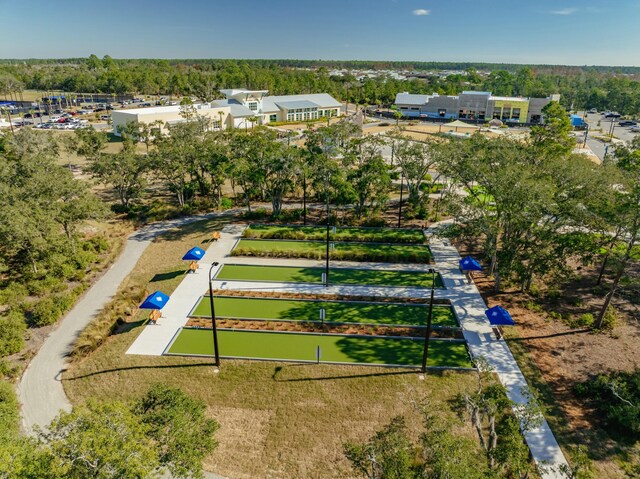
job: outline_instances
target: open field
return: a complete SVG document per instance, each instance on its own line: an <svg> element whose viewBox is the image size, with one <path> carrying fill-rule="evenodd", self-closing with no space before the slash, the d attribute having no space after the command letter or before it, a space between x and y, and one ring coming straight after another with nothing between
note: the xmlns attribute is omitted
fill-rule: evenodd
<svg viewBox="0 0 640 479"><path fill-rule="evenodd" d="M328 301L290 300L240 297L221 297L215 296L215 307L216 317L225 318L279 320L302 321L320 321L319 314L321 307L325 310L325 323L351 323L385 325L425 325L427 320L429 306L423 305ZM458 324L451 306L438 305L433 307L433 327L456 327ZM210 318L211 314L209 298L203 296L192 312L190 316Z"/></svg>
<svg viewBox="0 0 640 479"><path fill-rule="evenodd" d="M427 245L404 245L392 244L335 242L330 250L329 257L335 260L407 263L428 263L433 259ZM322 241L267 240L255 239L241 239L231 253L235 256L284 257L320 259L326 258L326 243Z"/></svg>
<svg viewBox="0 0 640 479"><path fill-rule="evenodd" d="M423 244L426 240L424 234L420 229L368 228L353 228L336 228L334 233L330 228L330 239L334 241L346 241L392 243ZM268 225L252 225L243 232L244 238L271 239L321 240L326 240L326 226L290 226Z"/></svg>
<svg viewBox="0 0 640 479"><path fill-rule="evenodd" d="M263 266L224 264L214 279L221 281L253 281L276 282L309 283L321 283L324 268L312 267ZM361 285L390 286L405 286L430 288L432 283L431 274L425 272L376 270L341 268L330 268L330 284ZM435 287L443 288L442 278L437 274Z"/></svg>
<svg viewBox="0 0 640 479"><path fill-rule="evenodd" d="M241 331L219 330L218 336L221 357L301 361L317 361L317 348L321 348L321 362L369 364L417 367L421 364L424 340L420 338L392 338L315 334L255 331ZM472 367L464 341L431 340L429 346L429 367ZM213 356L213 340L211 330L183 328L168 350L167 354Z"/></svg>

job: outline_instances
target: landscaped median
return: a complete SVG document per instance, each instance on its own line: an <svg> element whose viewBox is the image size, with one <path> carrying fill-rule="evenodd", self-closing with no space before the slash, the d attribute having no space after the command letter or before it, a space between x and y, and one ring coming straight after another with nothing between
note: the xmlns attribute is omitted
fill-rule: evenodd
<svg viewBox="0 0 640 479"><path fill-rule="evenodd" d="M318 362L410 367L420 367L424 344L424 339L365 336L334 335L257 331L244 331L218 330L218 338L221 357L309 362ZM472 368L465 341L450 340L430 340L428 366L447 368ZM211 329L195 329L183 328L174 339L165 354L195 356L213 356L213 342Z"/></svg>
<svg viewBox="0 0 640 479"><path fill-rule="evenodd" d="M356 324L386 326L426 326L429 309L428 305L347 301L293 300L287 299L215 296L216 317L234 319L253 319L270 321L324 322L330 324ZM433 307L433 327L458 328L458 322L450 305L438 305ZM209 296L201 298L189 316L197 318L211 318ZM324 321L320 320L320 310L324 311Z"/></svg>
<svg viewBox="0 0 640 479"><path fill-rule="evenodd" d="M405 263L429 263L433 260L428 245L381 243L331 242L329 252L330 259L338 261L359 261ZM321 241L291 240L245 239L241 239L232 251L232 256L323 259L326 257L326 242Z"/></svg>
<svg viewBox="0 0 640 479"><path fill-rule="evenodd" d="M336 241L373 242L387 243L420 244L425 243L425 235L421 229L382 228L348 227L330 228L330 240ZM244 238L292 240L326 240L326 226L306 226L252 225L243 232Z"/></svg>
<svg viewBox="0 0 640 479"><path fill-rule="evenodd" d="M322 276L325 268L311 267L266 266L230 264L224 264L214 278L219 281L243 281L266 282L302 283L322 283ZM356 285L397 287L430 288L432 283L432 275L427 272L344 268L330 268L329 284L342 285ZM444 287L442 279L438 273L435 277L435 287L440 288Z"/></svg>

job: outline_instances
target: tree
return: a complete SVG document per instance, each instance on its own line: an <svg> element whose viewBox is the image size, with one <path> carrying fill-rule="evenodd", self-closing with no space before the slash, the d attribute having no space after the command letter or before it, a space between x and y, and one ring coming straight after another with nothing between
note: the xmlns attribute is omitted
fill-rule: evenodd
<svg viewBox="0 0 640 479"><path fill-rule="evenodd" d="M640 138L635 138L630 147L622 146L615 149L616 164L622 175L622 183L616 186L614 213L610 218L613 225L617 230L621 231L620 240L624 245L624 252L618 262L611 286L593 327L601 328L610 305L617 291L619 284L630 261L635 247L640 236Z"/></svg>
<svg viewBox="0 0 640 479"><path fill-rule="evenodd" d="M202 145L210 128L210 120L192 112L188 104L183 111L186 121L170 127L170 134L165 136L158 136L155 141L156 149L149 155L152 160L153 169L176 196L179 206L182 207L192 200L196 185L202 194L206 194L208 187L205 182L206 163L207 155Z"/></svg>
<svg viewBox="0 0 640 479"><path fill-rule="evenodd" d="M75 179L69 170L56 164L55 160L59 144L48 134L24 130L8 138L6 151L0 164L0 255L5 263L19 270L28 265L32 268L31 274L37 275L41 265L55 266L61 257L70 260L75 246L75 230L83 220L100 217L104 211L99 202L83 183Z"/></svg>
<svg viewBox="0 0 640 479"><path fill-rule="evenodd" d="M416 465L415 460L416 453L415 447L408 438L406 423L403 417L399 416L392 419L390 423L377 433L365 444L347 443L343 446L345 455L354 469L368 479L408 479L421 477L419 469Z"/></svg>
<svg viewBox="0 0 640 479"><path fill-rule="evenodd" d="M379 137L369 136L370 137L356 138L351 140L343 158L343 163L347 169L346 179L350 183L357 200L355 208L356 215L359 219L368 210L379 211L386 203L391 186L390 168L382 156L381 151L382 142Z"/></svg>
<svg viewBox="0 0 640 479"><path fill-rule="evenodd" d="M551 101L542 109L544 124L533 126L531 132L532 145L538 150L538 154L548 157L557 158L568 155L575 147L575 138L570 136L572 129L571 123L568 115L562 106L555 101Z"/></svg>
<svg viewBox="0 0 640 479"><path fill-rule="evenodd" d="M437 152L437 146L433 144L414 141L398 133L392 136L390 140L394 154L394 161L403 176L407 186L409 203L414 207L418 207L428 195L431 188L432 184L428 184L426 189L422 186L430 179L433 184L438 180L439 175L429 176L429 171L435 168L439 159Z"/></svg>
<svg viewBox="0 0 640 479"><path fill-rule="evenodd" d="M47 431L41 431L39 435L46 449L53 458L52 469L59 477L83 479L88 478L104 479L117 477L134 479L149 477L159 465L154 443L145 436L149 428L140 422L127 406L121 403L102 403L90 401L83 405L77 406L70 412L62 412L51 424Z"/></svg>
<svg viewBox="0 0 640 479"><path fill-rule="evenodd" d="M489 272L496 277L495 288L501 290L503 281L519 281L522 291L528 291L535 277L566 274L568 257L576 253L579 245L572 241L569 233L585 229L590 230L598 220L593 208L609 191L603 187L609 180L598 167L579 154L558 158L508 138L490 139L475 135L468 140L454 140L442 148L439 171L451 179L469 194L465 199L453 194L449 199L452 210L462 221L457 228L462 234L484 238L486 255L490 262Z"/></svg>
<svg viewBox="0 0 640 479"><path fill-rule="evenodd" d="M125 148L123 151L115 154L108 154L104 153L100 155L91 162L88 169L92 176L102 183L111 186L115 191L122 207L127 209L133 200L138 199L144 190L146 183L146 174L150 169L151 165L147 156L143 155L137 155Z"/></svg>
<svg viewBox="0 0 640 479"><path fill-rule="evenodd" d="M520 477L525 477L532 472L533 467L529 459L529 451L521 435L540 425L542 416L537 400L528 390L523 393L527 400L525 404L517 404L508 399L505 388L497 379L491 368L483 357L476 360L478 382L476 391L461 393L456 399L454 407L461 416L467 415L476 431L486 455L489 468L509 478L513 473ZM513 411L517 411L516 416L512 415Z"/></svg>
<svg viewBox="0 0 640 479"><path fill-rule="evenodd" d="M193 477L202 478L202 461L217 445L213 434L220 428L216 421L205 417L206 406L204 402L190 397L181 390L158 384L151 387L145 396L135 404L134 410L144 425L148 427L147 436L155 440L160 465L167 467L173 477L182 478Z"/></svg>

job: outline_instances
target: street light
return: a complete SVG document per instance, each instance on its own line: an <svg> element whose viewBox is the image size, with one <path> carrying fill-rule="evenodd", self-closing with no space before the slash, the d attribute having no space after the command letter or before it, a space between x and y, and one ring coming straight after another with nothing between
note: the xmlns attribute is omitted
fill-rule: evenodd
<svg viewBox="0 0 640 479"><path fill-rule="evenodd" d="M436 272L434 269L430 268L428 271L432 276L432 280L430 298L429 309L427 323L427 327L425 333L425 337L423 354L421 371L423 375L426 374L427 361L428 357L429 339L431 334L432 322L434 295Z"/></svg>
<svg viewBox="0 0 640 479"><path fill-rule="evenodd" d="M609 135L611 140L613 139L613 135L615 128L615 118L611 118L611 123Z"/></svg>
<svg viewBox="0 0 640 479"><path fill-rule="evenodd" d="M589 128L588 124L587 124L585 132L583 145L583 149L586 148L587 141L588 137Z"/></svg>
<svg viewBox="0 0 640 479"><path fill-rule="evenodd" d="M213 336L215 364L214 372L217 373L219 372L220 362L218 344L216 323L214 305L213 295L212 280L212 276L213 268L220 264L217 262L213 262L210 269L208 278L209 282L209 292L211 315Z"/></svg>
<svg viewBox="0 0 640 479"><path fill-rule="evenodd" d="M402 207L403 195L403 187L404 175L405 174L401 173L401 181L400 198L399 202L398 221L398 226L396 227L400 228L401 226Z"/></svg>
<svg viewBox="0 0 640 479"><path fill-rule="evenodd" d="M325 279L324 286L327 287L329 286L329 264L330 242L330 220L329 193L329 189L328 174L325 178L326 200L326 213L327 217L326 224L326 256L325 275Z"/></svg>

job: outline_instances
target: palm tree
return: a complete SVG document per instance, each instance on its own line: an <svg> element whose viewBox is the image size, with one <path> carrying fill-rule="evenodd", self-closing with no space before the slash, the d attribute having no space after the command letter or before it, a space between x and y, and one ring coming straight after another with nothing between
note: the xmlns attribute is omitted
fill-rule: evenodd
<svg viewBox="0 0 640 479"><path fill-rule="evenodd" d="M12 134L14 131L11 117L11 113L9 108L2 107L0 110L1 111L4 113L6 112L7 116L9 120L10 127Z"/></svg>
<svg viewBox="0 0 640 479"><path fill-rule="evenodd" d="M396 120L396 125L397 127L399 123L399 119L401 119L403 115L402 114L401 112L396 110L394 113L394 116Z"/></svg>

